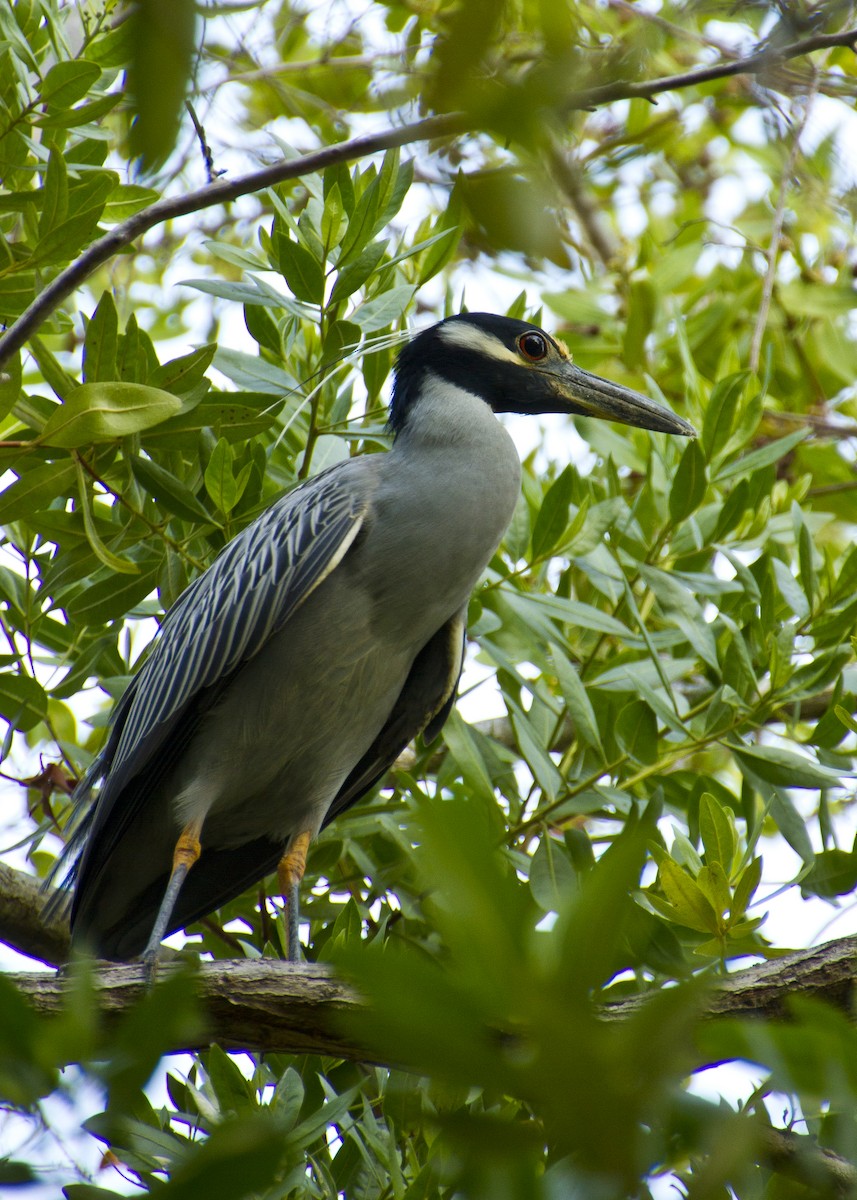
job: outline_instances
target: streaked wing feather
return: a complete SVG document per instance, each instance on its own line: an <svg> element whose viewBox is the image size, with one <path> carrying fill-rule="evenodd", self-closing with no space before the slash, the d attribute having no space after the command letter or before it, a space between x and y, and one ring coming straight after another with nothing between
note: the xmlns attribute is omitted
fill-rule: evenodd
<svg viewBox="0 0 857 1200"><path fill-rule="evenodd" d="M180 711L191 697L217 684L258 652L274 632L281 627L338 560L337 554L354 539L367 510L368 494L342 484L342 472L333 469L285 496L229 544L208 570L193 583L166 618L156 646L140 674L132 705L116 745L111 770L136 769L135 763L151 732Z"/></svg>
<svg viewBox="0 0 857 1200"><path fill-rule="evenodd" d="M98 841L102 857L122 837L139 805L177 760L208 708L215 702L235 671L258 652L340 560L358 533L367 513L373 488L373 473L358 465L369 460L350 460L314 477L283 497L227 545L209 569L191 584L167 614L151 654L117 705L108 742L74 793L75 829L51 876L66 872L65 885L84 873L89 848ZM126 788L145 767L145 786ZM105 779L99 795L93 798L92 787L100 775Z"/></svg>

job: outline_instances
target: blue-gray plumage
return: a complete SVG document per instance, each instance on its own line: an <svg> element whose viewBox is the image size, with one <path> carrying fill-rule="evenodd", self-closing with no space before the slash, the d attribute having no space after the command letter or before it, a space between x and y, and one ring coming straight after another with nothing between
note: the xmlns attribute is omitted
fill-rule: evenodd
<svg viewBox="0 0 857 1200"><path fill-rule="evenodd" d="M153 957L162 936L208 913L278 867L294 913L310 838L375 784L415 735L436 736L453 704L464 651L464 618L468 598L508 526L520 490L520 465L512 441L494 414L501 411L583 413L690 436L690 425L649 400L574 368L562 347L529 323L485 314L452 317L415 338L400 355L389 419L395 439L390 453L353 458L299 485L235 538L171 609L148 658L117 706L107 745L76 791L79 821L62 860L74 885L71 917L74 940L106 958Z"/></svg>

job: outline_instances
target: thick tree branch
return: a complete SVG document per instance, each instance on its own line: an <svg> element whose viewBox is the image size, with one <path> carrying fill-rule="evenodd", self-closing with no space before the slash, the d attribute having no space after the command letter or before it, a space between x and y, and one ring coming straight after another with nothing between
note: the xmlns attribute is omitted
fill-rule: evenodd
<svg viewBox="0 0 857 1200"><path fill-rule="evenodd" d="M0 863L0 941L22 954L54 966L67 960L69 949L69 931L66 922L59 921L46 925L42 913L45 901L37 881L27 874Z"/></svg>
<svg viewBox="0 0 857 1200"><path fill-rule="evenodd" d="M174 1051L194 1050L215 1041L228 1049L296 1053L312 1052L359 1060L368 1056L365 1049L342 1034L341 1017L361 1005L354 990L336 979L327 968L309 964L298 965L268 960L239 960L200 963L197 990L208 1028L202 1038L171 1047ZM714 985L705 1009L707 1017L748 1017L779 1021L789 1018L789 1001L793 996L814 997L851 1016L853 988L857 979L857 937L841 939L739 971ZM140 997L144 982L140 964L103 965L98 972L97 989L107 1017L121 1015ZM39 1013L52 1014L61 1010L66 984L61 975L24 973L11 977ZM607 1006L605 1017L610 1020L624 1020L646 1003L645 995ZM165 964L160 971L173 969Z"/></svg>
<svg viewBox="0 0 857 1200"><path fill-rule="evenodd" d="M794 951L775 959L753 965L717 981L707 999L705 1013L706 1017L757 1018L773 1021L787 1020L790 1015L790 1001L796 996L821 1000L852 1018L854 989L857 982L857 935L831 941L816 947ZM606 1006L605 1015L612 1020L626 1019L647 1002L643 994Z"/></svg>
<svg viewBox="0 0 857 1200"><path fill-rule="evenodd" d="M159 201L129 218L92 244L78 259L58 274L0 339L0 368L25 345L47 318L94 271L149 230L169 220L221 204L338 163L352 161L385 150L430 139L453 136L467 131L473 123L464 113L440 114L423 120L345 141L231 180L218 180L197 191ZM587 110L622 99L645 98L737 75L766 73L785 61L823 49L856 46L856 29L832 34L815 35L782 47L764 49L742 59L717 62L711 66L646 82L621 81L571 92L561 107L564 111Z"/></svg>
<svg viewBox="0 0 857 1200"><path fill-rule="evenodd" d="M819 1145L809 1136L769 1127L761 1136L761 1147L765 1163L774 1172L812 1189L812 1193L838 1200L857 1195L857 1167L825 1147Z"/></svg>

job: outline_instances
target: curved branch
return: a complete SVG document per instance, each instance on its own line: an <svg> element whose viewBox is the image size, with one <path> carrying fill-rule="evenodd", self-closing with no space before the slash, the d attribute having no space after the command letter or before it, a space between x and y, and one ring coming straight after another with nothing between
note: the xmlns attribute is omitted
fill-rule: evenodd
<svg viewBox="0 0 857 1200"><path fill-rule="evenodd" d="M331 166L418 141L447 136L463 131L467 123L461 114L446 114L377 133L356 137L231 180L220 179L198 190L161 200L136 213L90 245L79 258L58 274L42 291L0 340L0 368L22 347L60 303L64 300L97 269L146 232L164 222L234 200L275 185Z"/></svg>
<svg viewBox="0 0 857 1200"><path fill-rule="evenodd" d="M448 113L345 141L231 180L218 180L196 191L162 200L140 211L91 244L83 254L55 277L0 339L0 368L21 348L62 301L102 265L150 229L166 221L224 203L302 175L407 144L464 133L474 122L464 113ZM563 111L587 110L622 99L651 98L659 94L741 74L761 74L783 62L822 49L856 46L857 28L833 34L816 35L779 48L767 48L745 58L721 62L681 74L645 82L623 81L572 91L562 106Z"/></svg>

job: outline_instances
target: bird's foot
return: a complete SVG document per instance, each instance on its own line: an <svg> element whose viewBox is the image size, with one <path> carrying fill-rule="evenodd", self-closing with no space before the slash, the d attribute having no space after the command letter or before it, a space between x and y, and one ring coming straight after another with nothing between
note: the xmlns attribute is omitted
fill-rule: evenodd
<svg viewBox="0 0 857 1200"><path fill-rule="evenodd" d="M159 957L158 951L159 945L152 947L150 944L142 953L139 960L143 969L144 981L146 990L151 990L156 982Z"/></svg>
<svg viewBox="0 0 857 1200"><path fill-rule="evenodd" d="M290 890L286 898L287 938L287 947L288 961L294 963L302 962L302 955L299 931L299 885L295 884Z"/></svg>

